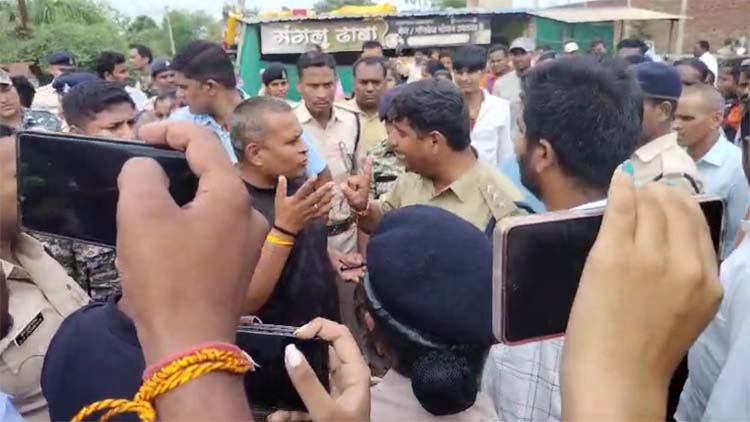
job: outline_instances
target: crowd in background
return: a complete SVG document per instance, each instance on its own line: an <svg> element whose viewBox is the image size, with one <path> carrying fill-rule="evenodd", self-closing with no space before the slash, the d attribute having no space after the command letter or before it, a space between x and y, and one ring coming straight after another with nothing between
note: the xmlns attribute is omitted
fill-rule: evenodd
<svg viewBox="0 0 750 422"><path fill-rule="evenodd" d="M133 45L129 53L101 51L92 72L76 68L72 54L58 50L47 57L53 82L39 88L0 69L0 353L0 389L20 414L0 405L0 416L13 420L71 420L88 404L107 399L131 399L159 364L207 342L231 344L239 315L253 315L268 324L305 326L294 335L329 340L341 366L332 373L333 393L323 392L297 348L286 348L285 365L313 420L560 420L565 417L607 418L748 419L745 354L750 341L747 325L750 195L750 61L719 62L706 41L696 42L693 57L666 64L641 39L623 39L611 54L603 41L594 41L585 53L576 42L565 42L560 52L538 47L532 38L516 38L510 44L416 51L410 61L386 58L379 42L367 42L353 68L352 96L345 98L334 57L313 44L296 61L298 80L292 81L284 63L269 63L261 73L262 91L250 94L240 88L232 61L220 45L196 40L170 58L154 58L147 46ZM121 173L117 250L19 231L16 211L14 134L23 130L40 130L167 145L184 150L202 185L193 204L181 209L170 200L159 167L145 160L128 162ZM601 233L586 265L566 336L515 346L497 344L492 331L493 232L500 220L519 215L607 206ZM162 418L243 419L261 411L246 401L236 376L194 380L163 397L157 408ZM713 194L725 201L724 238L717 258L694 195ZM280 410L268 420L296 420L303 416ZM289 99L292 82L302 99Z"/></svg>

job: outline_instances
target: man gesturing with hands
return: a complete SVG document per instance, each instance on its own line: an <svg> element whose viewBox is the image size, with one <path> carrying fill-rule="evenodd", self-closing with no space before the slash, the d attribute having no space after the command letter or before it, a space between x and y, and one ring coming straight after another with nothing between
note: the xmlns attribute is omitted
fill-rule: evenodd
<svg viewBox="0 0 750 422"><path fill-rule="evenodd" d="M335 281L335 273L327 253L327 237L324 218L330 210L333 197L333 182L318 186L316 177L304 181L308 149L302 138L302 129L291 108L286 102L270 97L259 97L242 102L236 109L231 120L230 133L238 160L237 168L256 207L272 227L263 246L259 264L246 295L244 313L257 315L265 323L297 326L320 316L333 320L340 320Z"/></svg>

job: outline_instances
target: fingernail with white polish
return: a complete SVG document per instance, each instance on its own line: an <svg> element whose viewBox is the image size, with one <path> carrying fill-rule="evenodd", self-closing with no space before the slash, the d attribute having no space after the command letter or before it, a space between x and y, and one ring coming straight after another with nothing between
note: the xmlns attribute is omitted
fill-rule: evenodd
<svg viewBox="0 0 750 422"><path fill-rule="evenodd" d="M294 344L288 344L285 349L285 363L288 368L294 368L298 366L302 363L303 357L301 353Z"/></svg>

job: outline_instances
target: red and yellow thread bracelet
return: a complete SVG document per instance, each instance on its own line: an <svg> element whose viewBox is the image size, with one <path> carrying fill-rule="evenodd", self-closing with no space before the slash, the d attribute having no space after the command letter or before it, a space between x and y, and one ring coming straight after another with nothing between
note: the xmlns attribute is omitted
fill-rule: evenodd
<svg viewBox="0 0 750 422"><path fill-rule="evenodd" d="M153 403L156 398L194 379L211 372L220 371L241 375L254 370L254 363L248 355L233 345L221 343L211 343L212 347L203 347L177 355L173 360L164 362L151 367L144 372L144 378L147 373L151 374L142 385L132 400L120 399L111 399L99 401L83 408L71 421L76 422L82 422L98 412L106 411L99 421L108 421L114 416L124 413L136 413L142 422L156 422L156 413Z"/></svg>

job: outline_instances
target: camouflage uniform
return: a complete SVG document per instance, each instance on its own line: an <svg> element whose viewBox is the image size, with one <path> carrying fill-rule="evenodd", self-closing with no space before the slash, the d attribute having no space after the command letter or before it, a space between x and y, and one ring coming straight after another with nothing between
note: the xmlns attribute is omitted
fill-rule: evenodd
<svg viewBox="0 0 750 422"><path fill-rule="evenodd" d="M148 95L153 95L153 92L151 92L152 78L150 69L145 69L143 70L136 70L134 73L133 82L132 86Z"/></svg>
<svg viewBox="0 0 750 422"><path fill-rule="evenodd" d="M41 110L23 109L22 114L23 112L22 122L19 130L35 130L53 132L60 132L62 128L62 122L59 118L49 111Z"/></svg>
<svg viewBox="0 0 750 422"><path fill-rule="evenodd" d="M387 138L372 147L367 153L368 158L373 157L370 193L370 200L378 200L382 196L391 191L395 183L397 178L405 172L404 166L397 157L393 148Z"/></svg>
<svg viewBox="0 0 750 422"><path fill-rule="evenodd" d="M63 239L40 235L33 235L43 244L46 251L63 266L70 277L74 279L84 290L88 291L93 300L102 301L113 295L121 294L121 283L120 276L114 264L116 254L115 249L102 247L68 239Z"/></svg>

